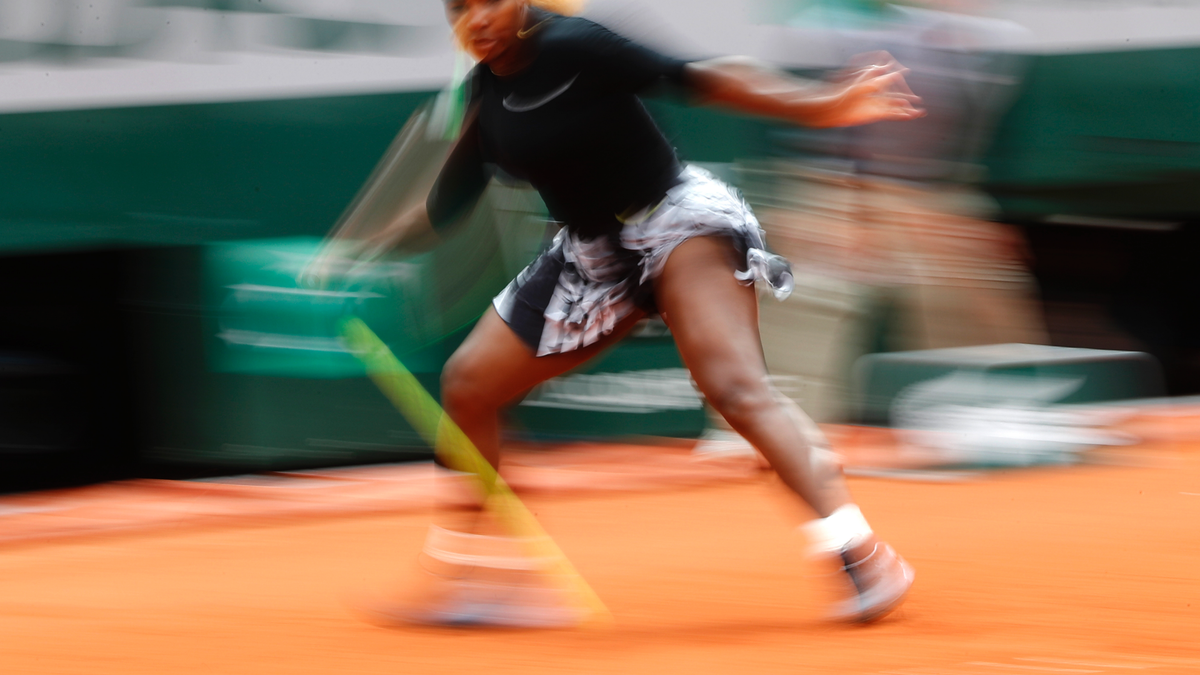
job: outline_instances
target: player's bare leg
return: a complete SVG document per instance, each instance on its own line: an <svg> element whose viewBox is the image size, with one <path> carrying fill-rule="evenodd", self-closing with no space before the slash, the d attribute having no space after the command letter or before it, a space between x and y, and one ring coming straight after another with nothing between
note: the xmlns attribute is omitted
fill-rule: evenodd
<svg viewBox="0 0 1200 675"><path fill-rule="evenodd" d="M728 238L704 237L686 240L671 254L655 287L657 303L672 331L677 347L699 388L718 412L765 456L785 484L819 516L804 528L817 551L838 557L854 588L846 602L834 609L834 618L867 622L885 614L900 602L912 581L912 571L889 546L878 540L850 498L837 457L829 450L819 430L795 404L777 395L769 384L758 331L757 298L753 288L740 285L733 275L741 258Z"/></svg>
<svg viewBox="0 0 1200 675"><path fill-rule="evenodd" d="M536 385L579 366L619 341L644 314L636 312L619 323L613 332L591 345L569 352L538 357L504 322L493 308L489 308L468 337L446 363L442 376L442 405L447 413L475 444L477 448L494 466L498 466L500 456L499 411L516 401Z"/></svg>
<svg viewBox="0 0 1200 675"><path fill-rule="evenodd" d="M520 541L492 518L481 499L465 510L441 508L427 538L421 562L430 575L422 601L383 613L385 619L440 625L499 625L521 627L551 627L575 624L587 618L562 588L545 577L546 562L530 557L528 545ZM465 341L446 364L442 376L442 401L444 410L494 467L501 461L499 412L539 383L576 367L618 341L642 316L640 311L620 322L612 334L587 347L567 353L537 357L490 307ZM461 475L463 481L477 480L474 476Z"/></svg>

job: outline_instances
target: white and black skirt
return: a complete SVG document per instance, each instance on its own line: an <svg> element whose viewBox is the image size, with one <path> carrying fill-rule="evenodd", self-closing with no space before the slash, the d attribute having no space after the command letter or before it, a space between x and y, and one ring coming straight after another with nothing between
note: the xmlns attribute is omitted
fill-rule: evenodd
<svg viewBox="0 0 1200 675"><path fill-rule="evenodd" d="M734 273L740 282L749 286L762 279L780 300L790 293L794 281L787 260L766 250L763 229L738 192L699 167L686 166L679 181L658 204L629 217L618 234L581 241L566 228L559 231L551 246L513 280L492 302L499 315L539 356L567 352L592 344L636 309L655 313L653 285L674 247L695 236L727 235L746 259L744 268Z"/></svg>

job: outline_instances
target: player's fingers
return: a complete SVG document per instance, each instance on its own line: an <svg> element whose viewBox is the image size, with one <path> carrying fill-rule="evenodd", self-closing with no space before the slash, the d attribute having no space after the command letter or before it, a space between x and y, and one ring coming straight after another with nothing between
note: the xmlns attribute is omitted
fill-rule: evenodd
<svg viewBox="0 0 1200 675"><path fill-rule="evenodd" d="M887 76L892 72L888 67L880 65L873 65L861 68L855 71L854 82L865 82L874 81Z"/></svg>
<svg viewBox="0 0 1200 675"><path fill-rule="evenodd" d="M883 97L877 100L880 109L884 111L889 115L901 116L907 118L923 116L925 114L925 110L904 97Z"/></svg>
<svg viewBox="0 0 1200 675"><path fill-rule="evenodd" d="M911 93L904 76L909 70L905 68L897 70L886 70L882 68L873 68L869 72L865 72L859 81L880 90L893 90L905 93Z"/></svg>
<svg viewBox="0 0 1200 675"><path fill-rule="evenodd" d="M876 100L888 105L900 107L909 107L916 108L920 107L922 100L918 95L891 91L877 92L874 97Z"/></svg>
<svg viewBox="0 0 1200 675"><path fill-rule="evenodd" d="M884 94L893 89L898 77L902 77L900 73L886 71L880 68L872 67L861 72L845 85L847 94L852 97L860 96L869 97Z"/></svg>
<svg viewBox="0 0 1200 675"><path fill-rule="evenodd" d="M861 85L860 92L864 95L888 105L919 107L921 103L921 98L912 92L904 81L900 71L875 78Z"/></svg>
<svg viewBox="0 0 1200 675"><path fill-rule="evenodd" d="M890 86L893 91L904 94L913 95L913 92L910 87L905 76L911 70L901 66L891 72L896 76L890 82Z"/></svg>
<svg viewBox="0 0 1200 675"><path fill-rule="evenodd" d="M886 114L887 119L894 121L902 121L920 118L926 114L925 110L919 108L909 107L897 107L889 110Z"/></svg>
<svg viewBox="0 0 1200 675"><path fill-rule="evenodd" d="M889 68L886 64L871 62L857 62L851 61L847 66L837 71L833 76L829 78L831 82L848 83L858 82L875 74L888 72Z"/></svg>

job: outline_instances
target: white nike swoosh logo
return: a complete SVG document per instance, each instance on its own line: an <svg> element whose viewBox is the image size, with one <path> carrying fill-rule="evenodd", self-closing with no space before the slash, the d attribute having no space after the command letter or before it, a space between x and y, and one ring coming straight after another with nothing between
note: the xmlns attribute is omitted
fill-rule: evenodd
<svg viewBox="0 0 1200 675"><path fill-rule="evenodd" d="M505 109L514 112L524 112L538 108L556 98L568 90L579 76L578 73L558 88L539 98L533 99L527 99L511 94L503 99L502 104Z"/></svg>

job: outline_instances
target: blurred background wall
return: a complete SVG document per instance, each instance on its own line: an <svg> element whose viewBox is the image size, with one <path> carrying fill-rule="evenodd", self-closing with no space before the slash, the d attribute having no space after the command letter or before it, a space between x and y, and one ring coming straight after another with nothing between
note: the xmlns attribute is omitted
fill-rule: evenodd
<svg viewBox="0 0 1200 675"><path fill-rule="evenodd" d="M442 362L469 328L468 318L537 250L545 234L536 198L518 187L495 187L495 218L478 222L459 248L398 262L383 281L326 295L306 294L291 281L304 259L342 212L409 115L461 72L437 0L95 0L0 0L0 275L0 398L8 402L0 419L0 489L26 489L134 475L191 475L428 457L428 453L337 344L332 327L349 310L368 316L432 390ZM1146 351L1163 362L1171 394L1200 392L1200 329L1190 310L1199 290L1191 260L1199 210L1200 10L1189 3L1009 0L990 4L904 3L903 11L987 15L1005 38L958 49L968 57L1004 58L1003 100L955 184L969 186L974 218L1018 232L1042 340L1053 345ZM584 13L661 49L686 56L747 53L802 74L827 74L845 58L848 34L870 30L886 6L868 1L596 2ZM514 415L514 430L538 438L643 434L697 436L707 423L662 325L650 324L606 360L537 391ZM677 97L647 102L685 159L702 162L742 187L784 250L788 222L844 195L845 153L817 152L814 139L767 122L691 107ZM886 321L866 322L861 283L822 264L812 248L838 232L809 218L806 245L791 251L802 285L790 304L763 311L788 311L782 334L767 332L768 354L788 354L800 399L820 420L846 420L852 357L902 347ZM465 288L443 273L465 260L482 272Z"/></svg>

